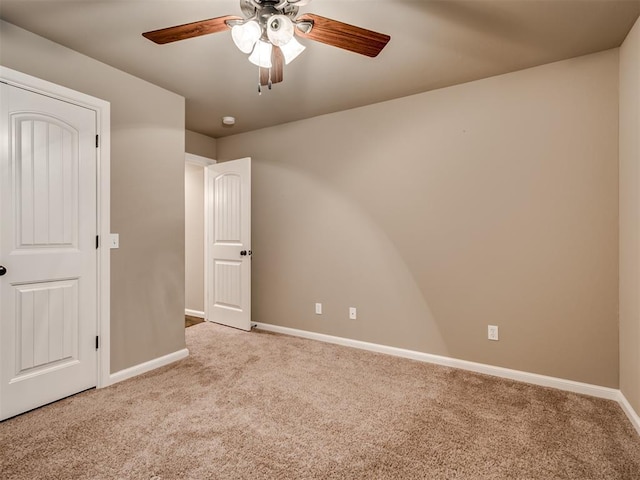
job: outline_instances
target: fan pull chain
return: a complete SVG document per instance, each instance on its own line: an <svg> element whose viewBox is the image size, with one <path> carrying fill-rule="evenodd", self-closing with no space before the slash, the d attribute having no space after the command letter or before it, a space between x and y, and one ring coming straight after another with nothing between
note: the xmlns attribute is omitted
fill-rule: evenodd
<svg viewBox="0 0 640 480"><path fill-rule="evenodd" d="M260 67L258 67L258 93L260 97L262 94L261 78L260 73Z"/></svg>
<svg viewBox="0 0 640 480"><path fill-rule="evenodd" d="M261 69L259 66L258 71L258 94L262 96L262 82L261 73ZM272 88L272 78L271 76L272 72L272 68L268 68L268 80L267 85L269 90L273 89Z"/></svg>

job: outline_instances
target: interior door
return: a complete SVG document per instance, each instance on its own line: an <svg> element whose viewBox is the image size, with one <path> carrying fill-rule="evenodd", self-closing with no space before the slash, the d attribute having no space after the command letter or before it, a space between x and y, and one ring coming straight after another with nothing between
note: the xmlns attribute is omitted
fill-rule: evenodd
<svg viewBox="0 0 640 480"><path fill-rule="evenodd" d="M95 111L5 84L0 82L0 263L0 347L0 419L4 419L94 386L97 379L96 333L97 329L96 166L96 115Z"/></svg>
<svg viewBox="0 0 640 480"><path fill-rule="evenodd" d="M251 327L251 159L247 158L208 166L206 172L206 213L205 217L206 229L207 295L205 309L206 320L249 331Z"/></svg>

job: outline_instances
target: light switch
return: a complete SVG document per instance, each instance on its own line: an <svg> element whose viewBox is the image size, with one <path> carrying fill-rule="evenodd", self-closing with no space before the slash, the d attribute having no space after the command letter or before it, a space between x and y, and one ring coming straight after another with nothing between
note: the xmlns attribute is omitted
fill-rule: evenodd
<svg viewBox="0 0 640 480"><path fill-rule="evenodd" d="M110 248L113 249L118 249L119 247L119 234L115 233L111 233L110 236Z"/></svg>

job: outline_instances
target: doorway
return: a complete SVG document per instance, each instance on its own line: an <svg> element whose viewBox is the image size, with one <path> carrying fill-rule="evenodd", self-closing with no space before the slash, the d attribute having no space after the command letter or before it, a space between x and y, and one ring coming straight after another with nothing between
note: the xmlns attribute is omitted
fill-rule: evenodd
<svg viewBox="0 0 640 480"><path fill-rule="evenodd" d="M251 162L249 158L217 164L213 159L187 154L185 168L185 326L191 325L202 319L250 331L251 313Z"/></svg>
<svg viewBox="0 0 640 480"><path fill-rule="evenodd" d="M216 164L216 160L188 153L185 156L185 328L204 321L205 315L205 294L204 251L205 231L204 206L205 170L206 166Z"/></svg>

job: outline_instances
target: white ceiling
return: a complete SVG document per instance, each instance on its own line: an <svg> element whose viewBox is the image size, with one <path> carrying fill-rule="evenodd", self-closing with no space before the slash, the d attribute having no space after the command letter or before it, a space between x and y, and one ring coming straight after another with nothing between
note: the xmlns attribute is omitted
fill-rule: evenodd
<svg viewBox="0 0 640 480"><path fill-rule="evenodd" d="M257 92L258 71L234 45L228 31L159 46L142 37L142 32L224 15L240 15L239 0L0 0L0 18L186 97L186 128L215 138L378 102L603 50L619 46L640 14L640 0L316 0L300 9L300 13L310 12L390 35L391 41L379 56L373 59L304 39L307 50L284 70L285 81L259 96ZM236 127L224 127L221 121L223 114L237 117Z"/></svg>

